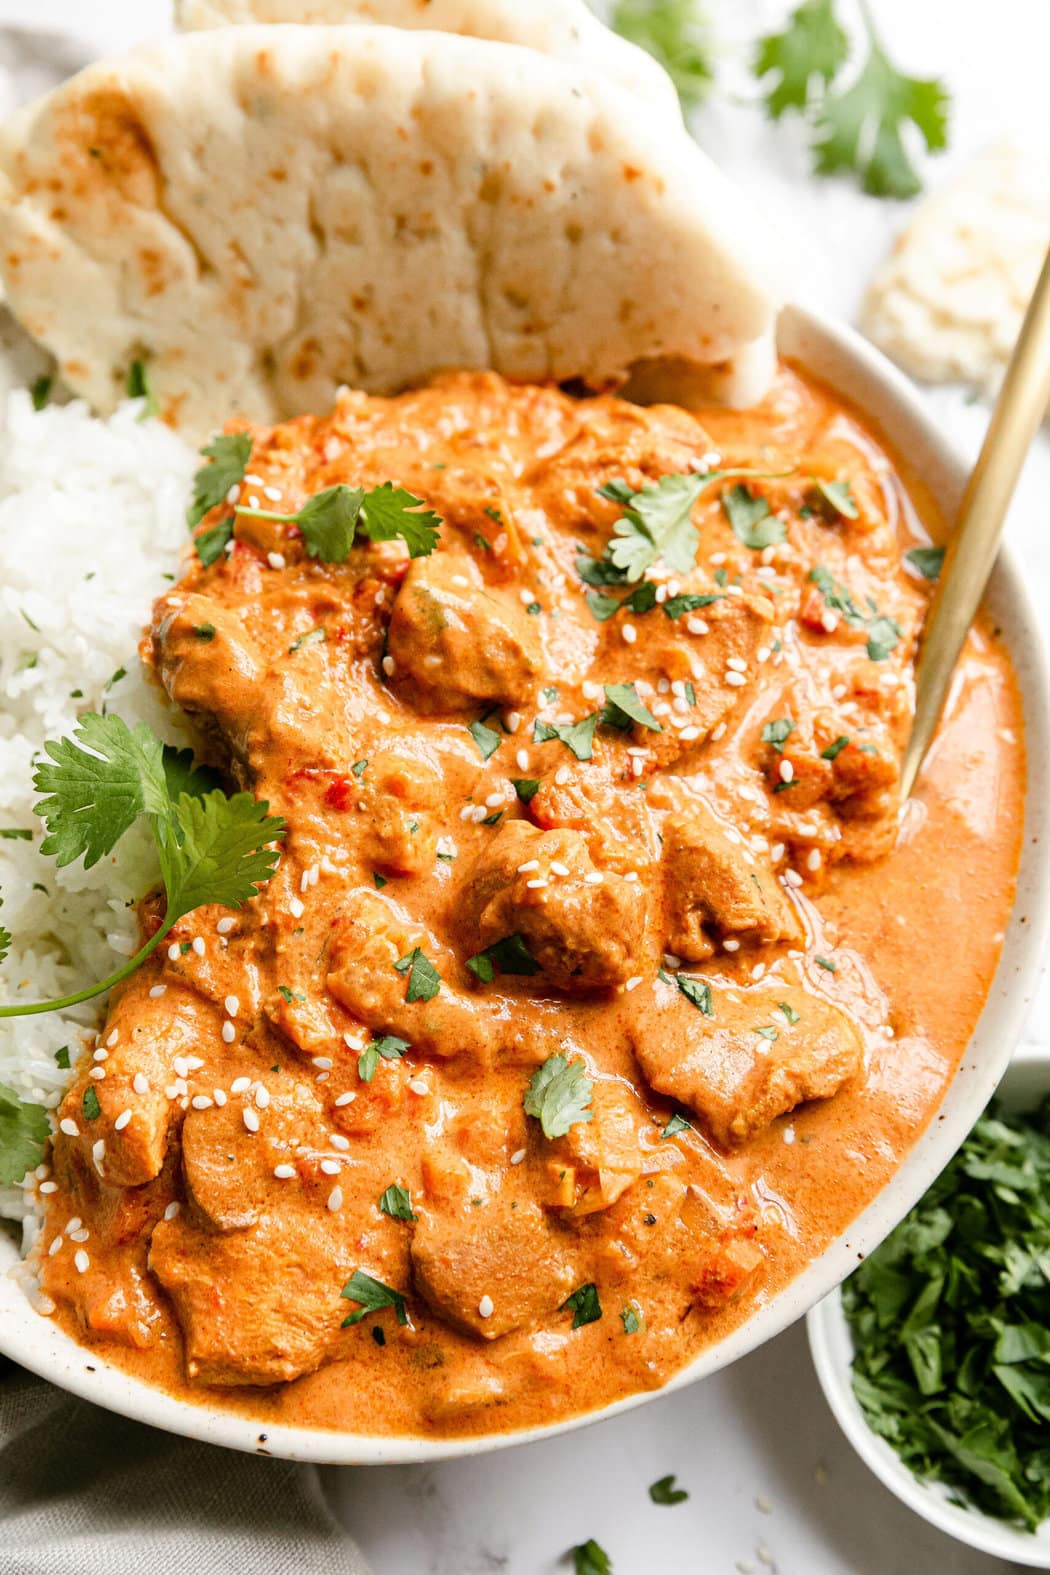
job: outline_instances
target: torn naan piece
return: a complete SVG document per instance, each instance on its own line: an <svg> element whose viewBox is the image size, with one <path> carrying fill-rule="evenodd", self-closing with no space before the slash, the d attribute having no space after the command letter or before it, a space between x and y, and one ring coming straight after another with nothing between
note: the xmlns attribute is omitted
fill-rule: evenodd
<svg viewBox="0 0 1050 1575"><path fill-rule="evenodd" d="M582 0L175 0L176 25L184 31L254 23L343 24L379 24L404 29L427 30L520 45L602 74L611 82L680 120L678 96L668 75L649 54L606 28Z"/></svg>
<svg viewBox="0 0 1050 1575"><path fill-rule="evenodd" d="M340 383L389 393L445 367L487 367L514 378L616 385L636 363L667 356L716 372L772 333L779 292L758 216L682 130L594 74L513 45L378 27L258 26L180 35L91 67L18 114L0 133L0 276L15 316L56 357L62 378L99 411L113 410L132 362L143 361L165 417L192 440L246 410L262 422L329 408Z"/></svg>

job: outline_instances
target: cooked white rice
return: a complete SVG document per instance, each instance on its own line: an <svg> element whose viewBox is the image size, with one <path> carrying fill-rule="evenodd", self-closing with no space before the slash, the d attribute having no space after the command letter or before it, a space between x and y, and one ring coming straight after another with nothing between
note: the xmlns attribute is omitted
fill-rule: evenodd
<svg viewBox="0 0 1050 1575"><path fill-rule="evenodd" d="M177 567L188 540L184 509L198 458L160 422L144 419L141 402L128 402L109 420L96 419L81 402L34 411L26 391L10 394L0 444L0 829L32 829L32 841L0 837L0 921L14 936L12 951L0 968L0 1001L34 1000L67 994L112 972L135 948L135 920L130 905L141 896L155 873L147 834L128 833L113 856L85 872L81 863L59 870L38 852L42 827L34 815L33 764L45 741L69 735L82 711L107 709L130 722L145 720L165 738L190 742L176 714L143 676L136 648L153 601ZM55 1107L71 1074L58 1068L54 1054L65 1044L75 1065L85 1030L96 1026L104 1003L96 1000L70 1012L0 1020L0 1079L26 1099ZM31 1190L27 1187L0 1189L0 1216L23 1220L27 1248L36 1230Z"/></svg>

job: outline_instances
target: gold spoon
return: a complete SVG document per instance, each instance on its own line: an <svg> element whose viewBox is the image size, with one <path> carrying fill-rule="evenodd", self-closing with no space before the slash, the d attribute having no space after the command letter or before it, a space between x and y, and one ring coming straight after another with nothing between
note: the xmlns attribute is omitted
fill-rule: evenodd
<svg viewBox="0 0 1050 1575"><path fill-rule="evenodd" d="M956 663L979 606L997 554L1002 529L1027 453L1050 404L1050 255L1049 251L1024 319L980 453L961 500L956 528L950 539L922 637L917 667L915 716L902 763L901 799L909 797L937 726Z"/></svg>

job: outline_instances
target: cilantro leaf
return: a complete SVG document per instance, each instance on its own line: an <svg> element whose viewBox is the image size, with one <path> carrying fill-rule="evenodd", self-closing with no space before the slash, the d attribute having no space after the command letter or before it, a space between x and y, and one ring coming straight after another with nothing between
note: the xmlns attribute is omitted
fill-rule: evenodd
<svg viewBox="0 0 1050 1575"><path fill-rule="evenodd" d="M683 1131L693 1131L690 1123L679 1113L675 1113L670 1118L661 1132L661 1139L666 1139L674 1136Z"/></svg>
<svg viewBox="0 0 1050 1575"><path fill-rule="evenodd" d="M372 1081L378 1067L379 1059L399 1060L410 1047L409 1042L393 1035L383 1035L366 1046L359 1056L357 1069L360 1080L367 1083Z"/></svg>
<svg viewBox="0 0 1050 1575"><path fill-rule="evenodd" d="M677 988L694 1007L706 1016L714 1016L711 988L709 984L701 980L679 973L674 977Z"/></svg>
<svg viewBox="0 0 1050 1575"><path fill-rule="evenodd" d="M389 1307L394 1307L398 1325L407 1326L408 1322L404 1295L393 1289L361 1269L355 1271L340 1293L341 1297L360 1303L359 1310L347 1315L342 1324L343 1328L354 1326L370 1313Z"/></svg>
<svg viewBox="0 0 1050 1575"><path fill-rule="evenodd" d="M233 539L233 520L232 516L220 521L215 525L197 535L194 540L195 549L200 562L205 567L209 567L223 555L227 546Z"/></svg>
<svg viewBox="0 0 1050 1575"><path fill-rule="evenodd" d="M722 507L737 539L746 547L756 551L783 542L788 534L785 523L772 515L765 497L753 495L744 484L738 484L721 495Z"/></svg>
<svg viewBox="0 0 1050 1575"><path fill-rule="evenodd" d="M830 92L823 100L816 115L815 168L818 174L857 173L864 191L876 197L908 198L915 195L922 186L902 139L902 127L913 124L930 152L942 151L946 145L949 96L939 80L913 78L899 71L890 61L864 12L869 34L869 54L857 81L840 93Z"/></svg>
<svg viewBox="0 0 1050 1575"><path fill-rule="evenodd" d="M578 1545L571 1550L574 1563L573 1575L613 1575L613 1567L609 1556L593 1538L585 1543Z"/></svg>
<svg viewBox="0 0 1050 1575"><path fill-rule="evenodd" d="M404 1221L413 1221L417 1218L412 1209L409 1191L397 1184L392 1184L385 1189L379 1200L380 1211L392 1218Z"/></svg>
<svg viewBox="0 0 1050 1575"><path fill-rule="evenodd" d="M285 821L268 815L269 804L243 792L230 797L217 790L199 798L183 793L174 806L174 816L159 823L158 850L167 896L166 923L170 923L204 905L217 904L240 909L273 874L279 854L266 845L284 835Z"/></svg>
<svg viewBox="0 0 1050 1575"><path fill-rule="evenodd" d="M512 779L512 785L519 800L523 804L528 805L540 787L540 779Z"/></svg>
<svg viewBox="0 0 1050 1575"><path fill-rule="evenodd" d="M941 573L946 548L935 546L913 548L904 553L905 561L927 580L936 581Z"/></svg>
<svg viewBox="0 0 1050 1575"><path fill-rule="evenodd" d="M47 1112L42 1106L21 1100L15 1090L0 1082L0 1185L18 1185L28 1172L40 1164L51 1129Z"/></svg>
<svg viewBox="0 0 1050 1575"><path fill-rule="evenodd" d="M869 621L868 626L867 655L871 661L883 661L896 647L902 637L902 632L896 621L889 617L879 616Z"/></svg>
<svg viewBox="0 0 1050 1575"><path fill-rule="evenodd" d="M38 412L48 405L53 384L53 378L46 374L42 374L34 382L31 389L31 401L33 409Z"/></svg>
<svg viewBox="0 0 1050 1575"><path fill-rule="evenodd" d="M848 482L815 479L809 494L810 504L818 512L831 519L840 518L855 520L859 518L859 510Z"/></svg>
<svg viewBox="0 0 1050 1575"><path fill-rule="evenodd" d="M784 31L763 36L758 42L753 62L753 74L761 81L775 74L776 82L765 90L765 104L771 118L778 119L789 109L803 111L809 106L815 82L830 84L849 56L849 39L835 16L834 0L804 0L791 14Z"/></svg>
<svg viewBox="0 0 1050 1575"><path fill-rule="evenodd" d="M432 999L439 993L442 978L436 969L418 946L394 963L395 970L402 975L407 974L408 978L405 1000L408 1004L421 1000L426 1002Z"/></svg>
<svg viewBox="0 0 1050 1575"><path fill-rule="evenodd" d="M435 548L442 519L424 506L424 500L416 497L405 489L386 482L366 493L361 513L361 524L372 542L390 541L400 536L408 546L410 557L415 558L429 555Z"/></svg>
<svg viewBox="0 0 1050 1575"><path fill-rule="evenodd" d="M723 599L723 593L694 594L690 593L682 593L667 599L663 604L663 611L668 618L675 620L686 614L701 610Z"/></svg>
<svg viewBox="0 0 1050 1575"><path fill-rule="evenodd" d="M608 621L620 611L621 603L619 599L610 597L599 591L590 591L585 598L586 604L593 617L600 622Z"/></svg>
<svg viewBox="0 0 1050 1575"><path fill-rule="evenodd" d="M101 1114L101 1107L97 1092L93 1084L89 1083L84 1089L82 1100L82 1111L86 1120L97 1120Z"/></svg>
<svg viewBox="0 0 1050 1575"><path fill-rule="evenodd" d="M601 1319L603 1314L596 1285L591 1281L576 1289L560 1306L559 1311L569 1310L573 1312L572 1330Z"/></svg>
<svg viewBox="0 0 1050 1575"><path fill-rule="evenodd" d="M526 1114L540 1120L544 1135L551 1140L565 1135L573 1125L592 1121L593 1113L589 1107L593 1093L593 1083L586 1076L585 1063L579 1059L569 1062L563 1055L554 1055L533 1072L522 1104Z"/></svg>
<svg viewBox="0 0 1050 1575"><path fill-rule="evenodd" d="M628 1304L622 1310L620 1315L625 1334L629 1335L638 1333L643 1328L643 1321L636 1306Z"/></svg>
<svg viewBox="0 0 1050 1575"><path fill-rule="evenodd" d="M622 515L613 525L614 537L607 549L609 559L631 581L641 580L647 569L661 559L672 570L687 573L693 566L699 541L698 532L692 522L691 509L712 476L671 473L631 495Z"/></svg>
<svg viewBox="0 0 1050 1575"><path fill-rule="evenodd" d="M483 760L488 760L500 745L502 741L502 735L478 719L471 723L468 729L478 748Z"/></svg>
<svg viewBox="0 0 1050 1575"><path fill-rule="evenodd" d="M763 726L761 733L761 742L770 744L777 754L782 754L786 741L795 729L796 725L793 720L786 718L770 721Z"/></svg>
<svg viewBox="0 0 1050 1575"><path fill-rule="evenodd" d="M294 518L301 531L308 556L327 562L340 563L345 561L353 544L365 494L363 488L352 488L340 484L324 490L309 499Z"/></svg>
<svg viewBox="0 0 1050 1575"><path fill-rule="evenodd" d="M662 732L662 726L638 697L634 682L620 685L603 685L607 703L600 718L608 724L618 728L625 729L634 723L654 732Z"/></svg>
<svg viewBox="0 0 1050 1575"><path fill-rule="evenodd" d="M561 742L582 762L592 759L594 735L602 714L597 711L573 724L552 724L537 720L534 725L533 742L540 743L557 740Z"/></svg>
<svg viewBox="0 0 1050 1575"><path fill-rule="evenodd" d="M55 856L59 868L83 856L85 868L90 868L110 851L141 814L164 815L170 803L163 746L144 722L131 730L119 716L86 712L69 738L47 742L44 747L50 761L38 765L33 778L35 788L46 796L34 807L48 833L41 845L41 853Z"/></svg>
<svg viewBox="0 0 1050 1575"><path fill-rule="evenodd" d="M199 469L194 479L192 501L187 514L188 525L195 528L211 509L224 502L231 488L243 481L253 446L252 437L248 433L221 434L199 452L213 462Z"/></svg>
<svg viewBox="0 0 1050 1575"><path fill-rule="evenodd" d="M850 744L850 737L847 735L840 735L828 747L821 751L821 758L830 761L835 760L840 753Z"/></svg>
<svg viewBox="0 0 1050 1575"><path fill-rule="evenodd" d="M496 970L511 975L533 975L540 971L540 964L533 958L523 937L515 932L467 960L466 965L481 981L487 983L492 981Z"/></svg>
<svg viewBox="0 0 1050 1575"><path fill-rule="evenodd" d="M648 1490L650 1499L654 1504L672 1506L685 1501L689 1498L688 1491L675 1487L676 1479L676 1474L670 1474L652 1483Z"/></svg>
<svg viewBox="0 0 1050 1575"><path fill-rule="evenodd" d="M712 45L705 16L696 0L618 0L611 15L611 25L620 35L649 52L667 72L675 86L684 112L691 112L705 99L714 79Z"/></svg>

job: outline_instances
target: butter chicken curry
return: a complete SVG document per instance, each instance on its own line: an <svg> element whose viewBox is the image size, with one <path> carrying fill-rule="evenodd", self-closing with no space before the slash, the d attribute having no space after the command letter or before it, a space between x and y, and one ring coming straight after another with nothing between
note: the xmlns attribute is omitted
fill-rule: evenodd
<svg viewBox="0 0 1050 1575"><path fill-rule="evenodd" d="M897 763L912 711L912 662L937 558L885 453L857 416L789 368L759 409L692 413L455 373L389 400L346 392L331 416L241 430L239 480L198 527L199 557L156 606L142 655L167 693L197 721L210 762L288 821L277 873L243 911L198 908L111 1001L105 1027L63 1104L39 1260L42 1282L68 1329L151 1382L264 1418L371 1433L462 1434L551 1422L662 1383L788 1281L870 1201L932 1115L986 997L1012 899L1025 785L1019 698L995 629L976 626L920 796L900 814ZM425 503L418 542L362 538L335 562L289 516L330 488L386 489ZM85 1246L75 1255L47 1250L69 1228ZM162 922L160 898L142 904L145 934Z"/></svg>

